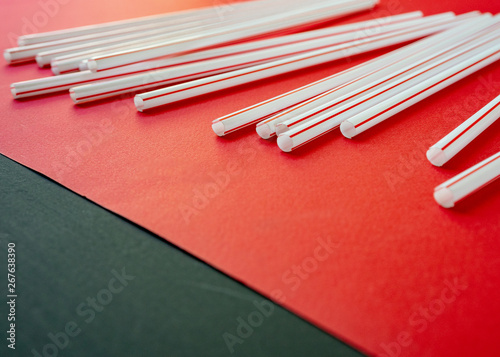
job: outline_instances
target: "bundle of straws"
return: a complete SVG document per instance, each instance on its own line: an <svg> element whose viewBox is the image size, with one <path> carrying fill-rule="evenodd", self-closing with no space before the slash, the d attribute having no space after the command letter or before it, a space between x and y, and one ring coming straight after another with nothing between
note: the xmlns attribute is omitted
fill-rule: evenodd
<svg viewBox="0 0 500 357"><path fill-rule="evenodd" d="M5 58L10 64L35 61L42 67L50 66L55 76L11 84L11 91L15 99L68 90L74 103L79 104L125 94L135 94L134 101L137 110L142 111L224 89L382 48L417 40L411 44L364 63L302 87L214 120L211 127L220 137L256 123L257 134L266 139L277 137L278 148L288 153L338 128L346 138L351 138L444 88L500 59L500 17L474 12L458 15L450 12L424 17L421 12L413 12L343 25L318 28L322 24L343 16L373 8L378 0L256 0L233 4L230 12L222 18L215 7L211 7L19 37L19 47L5 50ZM500 116L500 96L429 150L428 159L439 167L456 154ZM443 207L452 207L454 203L500 176L500 153L460 176L436 188L435 198Z"/></svg>

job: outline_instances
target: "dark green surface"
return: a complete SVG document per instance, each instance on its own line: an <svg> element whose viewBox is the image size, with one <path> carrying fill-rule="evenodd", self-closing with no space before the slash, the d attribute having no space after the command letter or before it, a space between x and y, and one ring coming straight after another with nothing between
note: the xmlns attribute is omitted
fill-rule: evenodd
<svg viewBox="0 0 500 357"><path fill-rule="evenodd" d="M3 333L0 356L33 356L32 349L36 349L41 355L45 345L51 343L48 334L63 331L67 323L75 322L82 331L77 335L69 338L69 344L64 348L64 336L60 341L63 345L55 351L49 348L46 355L71 356L359 356L362 355L282 308L274 305L274 311L255 328L249 337L241 339L230 352L223 338L225 331L237 336L237 318L259 317L254 302L264 302L263 297L139 227L109 212L36 173L0 155L0 294L0 326ZM7 321L7 242L16 243L17 266L16 351L8 350L6 341ZM112 269L121 272L123 268L128 275L134 276L121 291L111 295L112 299L92 320L88 305L78 313L76 308L90 297L110 298L105 290L113 276ZM119 290L120 283L116 282L115 289Z"/></svg>

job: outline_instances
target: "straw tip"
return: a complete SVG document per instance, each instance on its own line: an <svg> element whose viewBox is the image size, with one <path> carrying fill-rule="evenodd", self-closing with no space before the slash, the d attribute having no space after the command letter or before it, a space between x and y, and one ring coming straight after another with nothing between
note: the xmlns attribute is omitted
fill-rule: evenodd
<svg viewBox="0 0 500 357"><path fill-rule="evenodd" d="M276 125L276 134L279 135L283 133L284 133L289 130L289 127L286 125L282 123L278 123L280 124Z"/></svg>
<svg viewBox="0 0 500 357"><path fill-rule="evenodd" d="M356 130L355 125L348 121L341 122L340 129L342 133L345 137L350 139L356 135Z"/></svg>
<svg viewBox="0 0 500 357"><path fill-rule="evenodd" d="M74 104L78 104L76 95L72 87L71 89L70 87L69 92L70 96L74 103Z"/></svg>
<svg viewBox="0 0 500 357"><path fill-rule="evenodd" d="M136 107L136 108L139 112L143 112L144 108L144 102L142 98L138 96L135 96L134 99L134 103Z"/></svg>
<svg viewBox="0 0 500 357"><path fill-rule="evenodd" d="M84 60L79 63L79 70L82 71L89 70L88 64L88 60Z"/></svg>
<svg viewBox="0 0 500 357"><path fill-rule="evenodd" d="M15 100L17 97L17 92L15 87L14 84L11 84L10 89L12 94Z"/></svg>
<svg viewBox="0 0 500 357"><path fill-rule="evenodd" d="M7 63L10 64L12 60L12 57L9 51L7 50L5 50L4 53L4 57Z"/></svg>
<svg viewBox="0 0 500 357"><path fill-rule="evenodd" d="M56 62L55 61L51 63L51 69L54 75L61 75L60 70Z"/></svg>
<svg viewBox="0 0 500 357"><path fill-rule="evenodd" d="M96 61L92 59L88 59L87 64L88 69L92 72L97 72L97 63Z"/></svg>
<svg viewBox="0 0 500 357"><path fill-rule="evenodd" d="M212 124L212 128L214 132L217 136L221 137L225 135L225 128L224 124L220 121L219 121Z"/></svg>
<svg viewBox="0 0 500 357"><path fill-rule="evenodd" d="M429 162L435 166L440 167L448 161L445 152L441 149L437 147L432 147L427 151L426 155Z"/></svg>
<svg viewBox="0 0 500 357"><path fill-rule="evenodd" d="M454 202L453 193L447 188L443 187L441 188L437 188L435 192L434 193L434 197L437 203L443 207L446 208L450 208L454 207Z"/></svg>
<svg viewBox="0 0 500 357"><path fill-rule="evenodd" d="M293 147L293 142L291 138L287 135L280 135L277 140L278 147L283 151L286 152L291 152Z"/></svg>
<svg viewBox="0 0 500 357"><path fill-rule="evenodd" d="M263 124L261 125L256 126L256 131L259 136L263 139L267 139L271 138L272 132L268 124Z"/></svg>
<svg viewBox="0 0 500 357"><path fill-rule="evenodd" d="M36 55L35 59L37 63L40 68L44 68L46 65L47 64L43 61L43 57L39 55Z"/></svg>

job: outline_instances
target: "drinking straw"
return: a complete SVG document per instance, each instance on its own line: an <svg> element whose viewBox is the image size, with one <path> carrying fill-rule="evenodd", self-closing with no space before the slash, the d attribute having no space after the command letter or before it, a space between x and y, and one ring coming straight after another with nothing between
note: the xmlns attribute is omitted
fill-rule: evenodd
<svg viewBox="0 0 500 357"><path fill-rule="evenodd" d="M477 33L469 37L466 30L454 35L450 34L446 41L440 41L433 46L429 46L420 52L400 59L397 63L390 63L384 68L377 69L363 78L359 78L329 91L321 100L331 98L321 105L315 106L315 102L320 102L316 98L303 104L303 107L314 108L292 117L290 113L283 113L277 116L287 116L291 118L281 123L276 127L277 134L282 134L278 140L278 146L287 152L302 146L338 127L345 119L362 112L412 86L441 71L472 56L500 37L499 17L490 21L481 20L482 30L477 32L477 26L471 28Z"/></svg>
<svg viewBox="0 0 500 357"><path fill-rule="evenodd" d="M457 154L484 131L500 117L500 96L498 96L475 114L435 144L431 146L427 153L428 160L435 166L442 166Z"/></svg>
<svg viewBox="0 0 500 357"><path fill-rule="evenodd" d="M134 100L139 111L223 89L285 73L338 59L344 57L347 49L355 47L357 51L364 52L393 45L399 43L422 37L443 29L450 25L451 19L431 25L419 26L365 39L334 46L300 55L287 58L211 77L182 84L159 90L137 95ZM214 122L216 133L222 134L229 129Z"/></svg>
<svg viewBox="0 0 500 357"><path fill-rule="evenodd" d="M204 21L191 22L174 25L160 24L156 23L131 27L126 29L115 30L97 34L93 34L40 43L12 48L5 50L4 55L7 63L11 64L31 61L36 59L40 67L48 66L53 58L59 55L63 55L107 45L126 43L136 39L147 39L152 36L159 35L165 35L158 38L163 39L170 35L185 33L189 35L196 29L201 29L205 28L210 24L214 27L213 20L209 19Z"/></svg>
<svg viewBox="0 0 500 357"><path fill-rule="evenodd" d="M120 36L99 38L98 40L71 43L71 41L78 38L65 39L66 46L53 42L58 46L47 46L47 48L42 47L45 43L34 45L35 49L25 55L33 57L36 54L36 60L40 67L48 66L54 60L64 56L71 56L72 62L65 62L64 65L59 64L59 70L54 71L56 75L70 70L77 70L80 61L88 59L94 56L99 56L113 54L119 51L134 49L148 45L155 45L161 41L184 40L205 33L209 30L217 29L223 26L238 23L242 21L254 18L258 18L262 16L262 9L258 7L254 9L248 9L243 13L233 13L228 19L221 21L216 21L210 18L202 20L174 25L169 25L161 24L149 29L142 31L136 31ZM266 13L274 13L280 11L280 1L270 6L266 7ZM15 49L7 50L6 55L10 56L14 54L8 52ZM66 67L71 63L71 67L67 69L62 67Z"/></svg>
<svg viewBox="0 0 500 357"><path fill-rule="evenodd" d="M94 25L84 26L61 30L45 32L20 36L18 39L19 46L22 46L51 41L91 34L98 34L106 31L121 30L125 31L132 26L142 25L156 23L167 23L171 24L182 23L190 21L195 21L199 19L210 18L214 19L220 16L216 6L205 7L161 14L111 22L102 23ZM231 13L243 10L247 6L269 6L277 1L257 0L249 2L235 2L231 4Z"/></svg>
<svg viewBox="0 0 500 357"><path fill-rule="evenodd" d="M472 18L477 17L479 14L476 12L458 16L456 22L450 23L448 27L456 26L444 33L435 35L406 46L402 48L359 65L350 68L346 70L278 96L227 115L221 118L214 120L213 124L217 129L216 133L221 136L232 132L247 126L261 121L283 110L294 106L311 98L326 92L331 89L369 73L394 61L399 61L401 57L420 52L428 46L444 40L453 33L460 33L465 30ZM446 27L436 29L436 32L445 28ZM267 126L260 126L264 131ZM223 124L215 124L219 122ZM273 130L268 133L271 134ZM220 126L223 125L224 129Z"/></svg>
<svg viewBox="0 0 500 357"><path fill-rule="evenodd" d="M347 119L368 112L379 104L390 99L428 79L438 75L447 69L452 68L479 54L483 54L491 45L500 44L500 31L497 30L494 34L486 38L479 44L474 44L467 46L463 46L450 52L445 56L439 56L438 58L428 62L425 66L419 65L417 69L413 69L402 76L398 75L396 80L392 80L380 86L374 91L370 91L366 94L344 104L335 106L333 111L328 111L312 120L307 122L279 135L278 140L278 145L283 151L288 152L304 145L336 128Z"/></svg>
<svg viewBox="0 0 500 357"><path fill-rule="evenodd" d="M498 42L491 45L491 47L467 60L460 63L416 85L373 107L368 110L353 117L343 122L340 127L342 133L346 138L351 138L365 131L392 116L437 92L496 61L500 58L500 45Z"/></svg>
<svg viewBox="0 0 500 357"><path fill-rule="evenodd" d="M227 26L220 26L213 30L194 35L187 39L176 39L120 52L111 55L97 56L88 60L88 68L93 71L99 71L159 57L211 46L249 38L299 26L334 19L352 13L372 8L375 4L375 0L364 0L360 1L346 0L341 3L321 2L301 8L296 8L280 13L240 22Z"/></svg>
<svg viewBox="0 0 500 357"><path fill-rule="evenodd" d="M460 31L450 32L445 40L440 40L432 44L428 43L420 49L416 49L411 53L385 61L382 65L372 66L369 72L306 101L269 118L257 124L257 132L264 138L268 138L286 131L313 119L323 120L318 117L328 118L338 105L353 101L359 95L372 93L377 86L389 82L398 76L408 72L448 51L452 50L460 45L460 40L472 33L477 33L478 29L483 29L489 26L489 22L485 20L490 16L486 16L469 22L467 28L461 27ZM365 66L370 67L369 62Z"/></svg>
<svg viewBox="0 0 500 357"><path fill-rule="evenodd" d="M172 83L173 79L180 80L196 76L201 78L218 73L223 73L238 69L252 66L257 64L312 51L323 48L330 47L335 44L356 41L360 34L356 31L348 31L340 34L335 30L335 36L325 36L332 31L318 31L311 31L307 34L291 35L230 46L217 50L227 52L224 56L220 56L215 58L188 64L184 66L177 66L116 80L89 86L73 88L72 97L76 103L99 99L124 93L142 91ZM378 32L385 33L404 28L407 22L409 27L425 22L428 19L418 19L418 20L391 23L380 28ZM447 17L450 15L443 15L439 18ZM180 56L179 60L187 56Z"/></svg>
<svg viewBox="0 0 500 357"><path fill-rule="evenodd" d="M264 49L273 47L277 45L305 39L311 36L310 33L323 34L330 30L335 34L347 33L360 28L370 28L374 23L395 24L421 16L420 11L399 15L335 27L329 30L311 31L307 34L297 34L221 47L208 50L187 53L179 56L139 63L112 70L95 73L88 71L81 73L74 73L53 77L37 79L15 83L11 85L13 95L16 99L68 90L70 88L106 80L111 87L114 80L121 77L142 74L144 75L139 83L145 86L147 80L151 81L159 76L156 71L177 66L191 64L206 60L212 60L238 54L242 55L256 48ZM164 83L176 83L167 78ZM57 68L53 64L53 71ZM100 87L94 87L97 91Z"/></svg>
<svg viewBox="0 0 500 357"><path fill-rule="evenodd" d="M434 198L438 204L445 208L453 208L457 202L469 196L473 193L488 185L500 177L500 151L492 156L458 175L435 188L434 193Z"/></svg>

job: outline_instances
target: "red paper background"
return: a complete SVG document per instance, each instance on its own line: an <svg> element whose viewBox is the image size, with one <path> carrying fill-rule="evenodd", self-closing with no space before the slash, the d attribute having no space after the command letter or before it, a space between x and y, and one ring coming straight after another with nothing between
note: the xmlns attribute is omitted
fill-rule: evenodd
<svg viewBox="0 0 500 357"><path fill-rule="evenodd" d="M494 356L500 348L500 274L499 241L500 181L493 184L451 210L441 209L431 197L434 187L499 150L499 122L443 168L432 167L425 158L426 149L500 93L500 64L494 64L350 141L335 132L294 153L284 155L273 141L262 141L251 128L224 138L216 138L211 129L211 120L382 54L384 50L251 84L143 114L136 113L130 97L79 107L73 106L67 93L14 102L9 92L9 83L49 75L51 71L38 69L35 64L1 67L0 152L54 179L78 193L156 233L267 296L272 296L286 307L334 335L373 355L385 355L383 344L392 347L394 356ZM39 32L204 5L228 5L228 1L117 1L75 0L45 8L36 0L9 2L2 0L1 47L13 47L9 39L22 32L26 22L34 23ZM351 17L345 22L421 9L427 15L450 10L460 13L472 10L499 12L500 3L482 0L468 1L384 0L376 11ZM192 203L197 191L217 182L212 176L229 169L238 168L225 187L186 223L180 209ZM314 269L314 254L319 239L337 242L331 254ZM436 300L451 281L468 287L444 307ZM305 263L312 273L291 281L293 267ZM425 324L412 318L430 306L434 311ZM285 299L276 299L279 290Z"/></svg>

